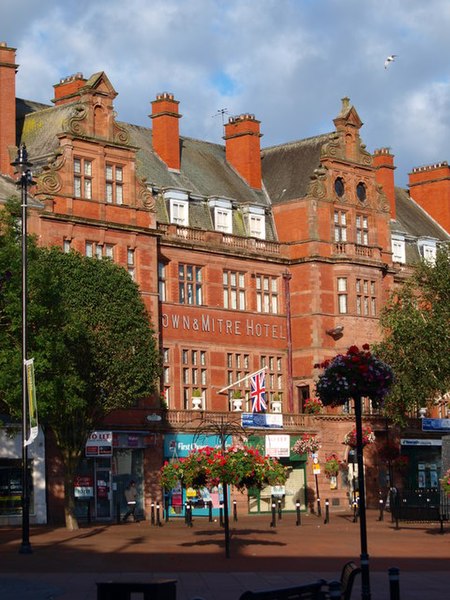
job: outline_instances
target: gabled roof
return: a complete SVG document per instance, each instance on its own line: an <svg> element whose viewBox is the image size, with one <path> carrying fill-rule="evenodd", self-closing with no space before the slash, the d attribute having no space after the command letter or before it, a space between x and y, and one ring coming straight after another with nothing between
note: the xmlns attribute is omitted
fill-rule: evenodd
<svg viewBox="0 0 450 600"><path fill-rule="evenodd" d="M139 176L146 178L147 182L161 188L172 187L185 190L204 197L215 196L224 197L235 201L240 204L255 204L269 207L269 201L264 192L250 188L244 180L229 164L225 158L225 147L221 145L180 136L181 160L181 167L180 172L169 170L163 161L154 153L152 145L152 129L125 123L119 123L130 134L130 143L138 148L137 159L137 167Z"/></svg>
<svg viewBox="0 0 450 600"><path fill-rule="evenodd" d="M416 238L428 237L440 241L448 241L450 237L441 226L428 215L411 197L408 191L402 188L395 187L396 213L396 220L391 223L391 231L404 234Z"/></svg>
<svg viewBox="0 0 450 600"><path fill-rule="evenodd" d="M262 169L264 185L274 205L280 202L301 198L306 195L311 176L320 164L321 147L334 138L337 133L333 132L289 143L266 148L262 152Z"/></svg>

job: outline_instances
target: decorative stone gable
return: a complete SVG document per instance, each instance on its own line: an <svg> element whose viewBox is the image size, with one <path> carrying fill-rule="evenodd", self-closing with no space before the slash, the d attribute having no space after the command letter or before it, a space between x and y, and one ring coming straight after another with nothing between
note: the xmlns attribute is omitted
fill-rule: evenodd
<svg viewBox="0 0 450 600"><path fill-rule="evenodd" d="M113 101L117 94L104 71L91 76L88 80L83 79L80 73L62 80L56 88L56 96L55 103L58 105L62 104L73 103L73 107L70 115L65 121L63 127L63 131L74 136L98 139L103 139L116 144L123 145L129 145L129 136L126 130L115 121L116 114L113 107Z"/></svg>
<svg viewBox="0 0 450 600"><path fill-rule="evenodd" d="M366 146L362 142L359 135L359 130L363 124L356 110L350 103L349 98L343 98L341 111L334 121L336 128L336 133L327 143L322 146L321 153L321 158L336 158L346 160L366 166L372 166L372 155L366 150Z"/></svg>

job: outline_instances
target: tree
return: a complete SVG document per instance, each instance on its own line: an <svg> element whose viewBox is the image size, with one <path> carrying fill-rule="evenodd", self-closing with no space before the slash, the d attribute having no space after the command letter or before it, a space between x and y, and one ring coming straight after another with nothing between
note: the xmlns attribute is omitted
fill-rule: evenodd
<svg viewBox="0 0 450 600"><path fill-rule="evenodd" d="M159 358L148 315L136 285L125 270L111 261L87 258L76 252L66 254L55 248L39 248L31 238L28 245L28 355L34 358L39 417L40 422L53 431L64 462L65 502L66 526L72 529L78 527L74 512L73 479L89 433L100 426L105 416L114 409L132 406L138 399L153 393L159 372ZM21 415L21 257L18 237L11 214L5 213L0 238L0 272L11 272L8 285L3 286L0 307L0 401L14 418Z"/></svg>
<svg viewBox="0 0 450 600"><path fill-rule="evenodd" d="M390 394L386 398L384 406L386 415L399 424L403 424L408 413L417 411L419 407L430 405L450 390L450 246L445 244L438 251L434 265L424 260L415 266L412 275L401 287L393 292L381 315L381 324L384 336L383 341L376 347L375 352L393 367L395 375L395 382Z"/></svg>

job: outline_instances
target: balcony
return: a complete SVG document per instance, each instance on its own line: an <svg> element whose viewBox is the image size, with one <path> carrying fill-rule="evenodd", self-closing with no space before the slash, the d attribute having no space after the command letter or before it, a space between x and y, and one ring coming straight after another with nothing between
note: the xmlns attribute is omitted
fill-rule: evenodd
<svg viewBox="0 0 450 600"><path fill-rule="evenodd" d="M166 224L158 223L158 231L167 239L183 241L204 244L214 244L227 247L233 250L242 250L252 252L274 254L280 255L280 243L275 241L271 241L248 237L231 235L217 231L210 231L182 226L174 224Z"/></svg>
<svg viewBox="0 0 450 600"><path fill-rule="evenodd" d="M373 261L381 261L381 248L374 246L367 246L353 243L343 242L335 242L333 245L333 255L337 257L348 257L365 259Z"/></svg>

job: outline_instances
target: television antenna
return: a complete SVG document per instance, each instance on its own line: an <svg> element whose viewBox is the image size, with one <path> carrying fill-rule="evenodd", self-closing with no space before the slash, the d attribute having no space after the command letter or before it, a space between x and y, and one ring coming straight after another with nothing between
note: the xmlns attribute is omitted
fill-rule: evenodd
<svg viewBox="0 0 450 600"><path fill-rule="evenodd" d="M223 109L218 109L216 113L213 116L212 114L212 118L219 116L221 116L222 121L223 133L224 135L225 133L225 115L229 115L228 110L227 108L221 108Z"/></svg>

